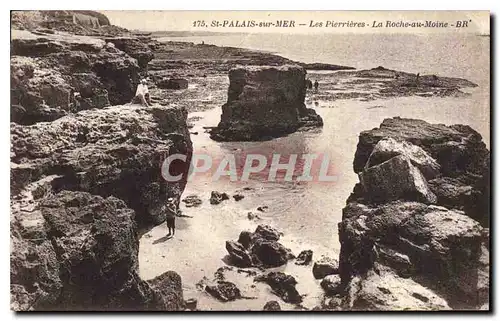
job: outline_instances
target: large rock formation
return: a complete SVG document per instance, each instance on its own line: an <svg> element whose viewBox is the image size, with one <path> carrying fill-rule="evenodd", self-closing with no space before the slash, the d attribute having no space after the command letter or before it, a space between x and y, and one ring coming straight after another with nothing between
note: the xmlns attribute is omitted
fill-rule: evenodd
<svg viewBox="0 0 500 321"><path fill-rule="evenodd" d="M71 112L88 109L128 103L135 94L135 90L140 78L140 73L151 59L153 54L146 45L139 46L134 40L126 41L121 38L112 38L125 52L119 49L114 45L98 38L86 36L79 36L58 32L40 35L25 31L13 30L11 44L11 107L12 121L22 124L31 124L41 121L51 121ZM73 93L80 93L76 97Z"/></svg>
<svg viewBox="0 0 500 321"><path fill-rule="evenodd" d="M185 110L162 107L115 106L102 109L95 109L66 116L52 122L25 126L11 123L11 293L12 309L17 310L120 310L182 309L183 305L180 278L173 272L148 282L141 280L137 274L139 229L165 221L165 205L167 197L173 197L178 201L185 185L185 180L175 183L167 183L161 176L161 163L169 154L184 153L190 161L192 147L186 125L187 114ZM183 173L185 178L189 167L188 163L173 164L172 174Z"/></svg>
<svg viewBox="0 0 500 321"><path fill-rule="evenodd" d="M322 119L314 110L306 108L304 102L306 91L305 79L306 71L300 66L287 65L279 67L246 67L231 69L229 73L230 86L228 92L228 102L222 106L221 122L211 133L211 139L225 141L242 141L263 140L286 135L294 132L303 127L315 127L323 125Z"/></svg>
<svg viewBox="0 0 500 321"><path fill-rule="evenodd" d="M477 308L488 301L489 279L488 229L483 227L489 225L489 153L479 134L469 127L461 125L448 126L430 124L420 120L394 118L385 120L380 127L361 133L354 163L354 169L360 176L361 183L357 184L347 202L339 228L341 248L339 269L345 291L344 309L428 309Z"/></svg>
<svg viewBox="0 0 500 321"><path fill-rule="evenodd" d="M290 250L278 242L281 235L278 231L267 225L258 225L254 233L246 231L241 232L237 242L231 241L226 241L226 249L233 264L240 267L250 267L254 266L263 267L277 267L286 264L288 260L294 257Z"/></svg>

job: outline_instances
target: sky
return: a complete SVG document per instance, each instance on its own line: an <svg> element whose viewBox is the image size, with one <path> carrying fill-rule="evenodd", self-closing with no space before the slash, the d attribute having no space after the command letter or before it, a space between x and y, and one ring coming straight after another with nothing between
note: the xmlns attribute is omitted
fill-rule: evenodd
<svg viewBox="0 0 500 321"><path fill-rule="evenodd" d="M489 34L489 11L483 11L272 11L268 12L264 11L100 11L108 16L112 24L131 29L146 31L200 31L233 32L253 32L257 33L265 32L300 33L344 33L348 32L357 33L416 33L435 33L452 32ZM372 28L374 21L386 23L387 19L395 22L404 21L426 20L443 21L453 25L459 20L469 21L468 28L458 28L454 27L417 29L411 28ZM275 22L279 20L294 20L296 25L305 24L294 28L279 28L275 27L265 28L212 27L212 21L219 21L221 25L224 20L241 22L252 20L258 22ZM365 28L342 28L326 27L326 21L337 22L365 22ZM322 27L310 27L311 21L324 23ZM205 26L201 26L201 21L205 21Z"/></svg>

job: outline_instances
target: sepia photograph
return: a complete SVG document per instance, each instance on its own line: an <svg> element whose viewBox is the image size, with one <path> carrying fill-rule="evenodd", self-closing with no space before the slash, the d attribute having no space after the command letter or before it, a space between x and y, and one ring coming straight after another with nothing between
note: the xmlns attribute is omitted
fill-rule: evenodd
<svg viewBox="0 0 500 321"><path fill-rule="evenodd" d="M10 310L15 311L187 311L302 311L306 312L381 311L491 311L490 294L491 259L490 132L490 11L266 11L14 10L10 12Z"/></svg>

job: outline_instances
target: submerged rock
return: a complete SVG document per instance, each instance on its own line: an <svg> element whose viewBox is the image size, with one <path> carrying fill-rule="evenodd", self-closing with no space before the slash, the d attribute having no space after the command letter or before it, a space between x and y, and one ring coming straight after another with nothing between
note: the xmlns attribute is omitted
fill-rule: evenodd
<svg viewBox="0 0 500 321"><path fill-rule="evenodd" d="M297 282L293 276L286 274L282 272L270 272L270 273L256 277L254 281L260 282L264 282L268 284L274 292L286 302L289 303L302 303L302 296L298 292L295 287Z"/></svg>
<svg viewBox="0 0 500 321"><path fill-rule="evenodd" d="M211 131L211 138L220 141L244 141L265 140L286 135L295 132L302 126L313 127L319 127L323 125L321 117L316 114L314 110L306 108L304 102L306 92L305 83L306 72L301 66L286 65L278 67L248 67L231 69L229 73L230 83L227 102L222 108L221 120L218 126Z"/></svg>

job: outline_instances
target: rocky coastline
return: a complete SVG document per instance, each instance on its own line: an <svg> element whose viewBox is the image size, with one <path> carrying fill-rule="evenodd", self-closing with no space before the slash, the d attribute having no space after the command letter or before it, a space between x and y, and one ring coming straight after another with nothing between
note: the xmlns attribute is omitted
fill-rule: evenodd
<svg viewBox="0 0 500 321"><path fill-rule="evenodd" d="M179 42L164 42L111 25L105 16L94 11L12 12L11 71L11 309L17 311L161 311L196 310L196 301L184 299L182 278L176 271L167 271L147 281L139 277L139 238L166 220L166 200L171 197L180 205L181 199L192 208L203 203L197 196L183 197L186 180L174 183L164 181L160 170L162 162L171 154L186 154L187 162L174 167L175 174L187 175L193 151L188 112L213 108L222 109L221 122L210 131L213 141L261 141L323 126L323 119L306 105L307 70L336 71L321 76L323 91L307 93L314 99L373 99L408 96L454 97L468 94L463 89L477 85L464 79L412 74L379 67L368 70L330 64L298 62L272 54L237 48ZM277 298L299 310L308 310L301 303L306 294L296 290L297 280L291 275L272 269L293 263L311 271L311 278L319 280L326 298L312 310L386 310L487 309L489 301L490 154L478 133L469 126L432 124L416 119L393 118L384 120L380 127L360 133L353 168L360 180L351 193L338 226L341 249L338 258L313 257L313 252L306 249L296 256L280 242L281 232L270 226L259 223L254 232L242 231L237 240L227 240L228 264L216 272L214 280L202 279L197 287L222 302L253 299L229 280L228 274L242 274L254 284L264 284ZM150 78L152 108L129 104L140 78ZM345 85L373 87L375 91L342 92ZM261 308L265 311L282 311L279 301L270 301ZM210 203L214 206L224 201L233 202L229 195L214 197L212 192ZM91 24L69 22L74 15L88 18ZM222 97L228 88L227 102L221 106ZM244 199L243 194L234 194L234 202ZM247 218L258 221L258 215L250 212ZM214 93L207 100L206 92Z"/></svg>

